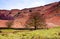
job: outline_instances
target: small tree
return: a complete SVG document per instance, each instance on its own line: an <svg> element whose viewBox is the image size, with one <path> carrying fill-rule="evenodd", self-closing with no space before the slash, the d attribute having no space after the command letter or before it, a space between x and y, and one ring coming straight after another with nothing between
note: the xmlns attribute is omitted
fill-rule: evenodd
<svg viewBox="0 0 60 39"><path fill-rule="evenodd" d="M5 24L9 27L7 28L11 28L11 27L13 24L13 20L10 20Z"/></svg>
<svg viewBox="0 0 60 39"><path fill-rule="evenodd" d="M27 28L31 27L35 27L35 31L39 26L39 28L43 28L47 26L45 26L45 21L40 14L41 13L35 12L30 14L30 18L27 20L26 25Z"/></svg>

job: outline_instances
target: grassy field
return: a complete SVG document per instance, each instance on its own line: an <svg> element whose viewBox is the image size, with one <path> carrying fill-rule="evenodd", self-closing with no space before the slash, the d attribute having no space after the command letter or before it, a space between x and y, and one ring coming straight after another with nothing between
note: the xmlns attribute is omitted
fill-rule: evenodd
<svg viewBox="0 0 60 39"><path fill-rule="evenodd" d="M60 27L56 27L56 28L45 29L37 30L31 30L33 31L29 30L14 30L10 29L0 30L0 39L60 39Z"/></svg>

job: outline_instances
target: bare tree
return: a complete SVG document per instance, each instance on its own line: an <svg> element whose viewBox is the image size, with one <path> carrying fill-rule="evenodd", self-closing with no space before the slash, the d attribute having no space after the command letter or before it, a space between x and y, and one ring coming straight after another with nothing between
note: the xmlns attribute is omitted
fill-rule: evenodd
<svg viewBox="0 0 60 39"><path fill-rule="evenodd" d="M31 27L35 27L35 31L37 28L42 28L46 27L45 24L46 26L45 21L42 16L42 15L39 14L41 13L35 12L30 14L30 18L26 21L26 26L27 28Z"/></svg>
<svg viewBox="0 0 60 39"><path fill-rule="evenodd" d="M8 20L10 21L6 22L6 25L9 27L7 28L11 28L11 27L13 24L13 20Z"/></svg>

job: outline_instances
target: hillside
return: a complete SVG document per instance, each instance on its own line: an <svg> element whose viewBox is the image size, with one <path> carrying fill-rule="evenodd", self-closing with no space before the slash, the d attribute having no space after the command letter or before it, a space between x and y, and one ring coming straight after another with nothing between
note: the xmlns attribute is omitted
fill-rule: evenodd
<svg viewBox="0 0 60 39"><path fill-rule="evenodd" d="M11 21L12 21L13 25L10 26L13 28L25 28L26 21L29 19L30 15L31 14L36 12L41 14L40 15L43 19L44 17L44 19L46 26L50 28L51 27L53 27L60 26L60 2L56 2L54 3L53 3L42 6L31 8L26 8L21 10L17 9L7 10L0 10L0 27L7 27L7 25L6 24Z"/></svg>

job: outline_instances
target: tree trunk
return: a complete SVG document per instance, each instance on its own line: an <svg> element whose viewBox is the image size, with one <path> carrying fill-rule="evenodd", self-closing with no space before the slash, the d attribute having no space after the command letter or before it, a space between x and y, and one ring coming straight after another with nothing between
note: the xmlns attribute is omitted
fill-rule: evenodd
<svg viewBox="0 0 60 39"><path fill-rule="evenodd" d="M38 29L37 28L37 27L36 25L34 30Z"/></svg>
<svg viewBox="0 0 60 39"><path fill-rule="evenodd" d="M38 29L37 28L36 22L37 24L36 19L37 18L34 18L35 22L34 20L35 27L34 25L35 29L34 30Z"/></svg>

